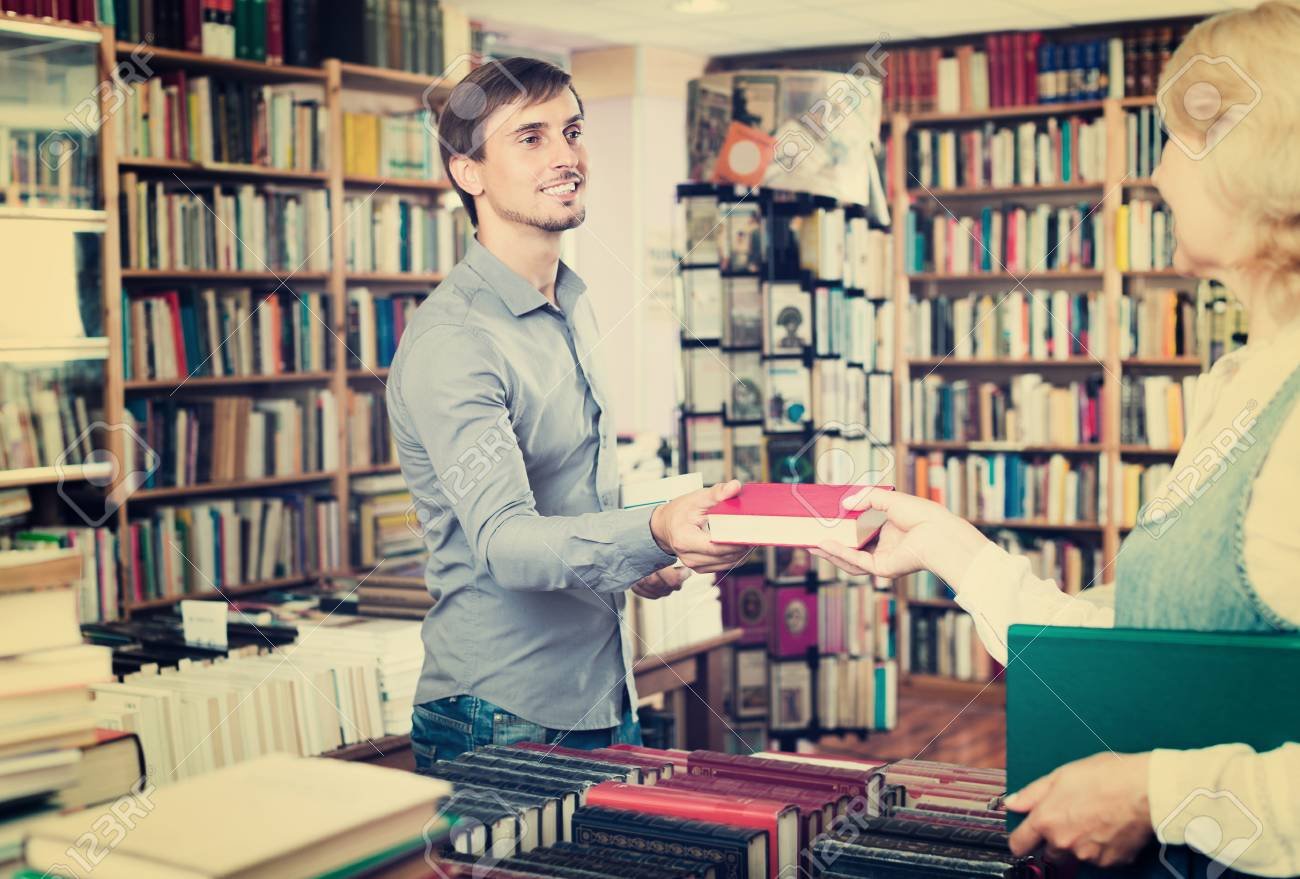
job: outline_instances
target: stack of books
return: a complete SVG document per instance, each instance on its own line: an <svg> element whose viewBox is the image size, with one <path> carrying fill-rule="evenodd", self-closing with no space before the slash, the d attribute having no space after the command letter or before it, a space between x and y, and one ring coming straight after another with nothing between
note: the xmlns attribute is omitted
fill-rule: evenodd
<svg viewBox="0 0 1300 879"><path fill-rule="evenodd" d="M349 489L354 498L350 515L350 525L354 538L355 563L368 570L387 560L409 560L423 555L425 549L420 516L401 473L353 478ZM442 515L451 515L450 510L445 510Z"/></svg>
<svg viewBox="0 0 1300 879"><path fill-rule="evenodd" d="M397 463L396 445L388 419L386 407L386 392L380 391L351 390L348 396L348 438L349 466L354 469Z"/></svg>
<svg viewBox="0 0 1300 879"><path fill-rule="evenodd" d="M263 272L280 270L322 272L329 270L331 225L327 191L317 188L298 190L248 184L229 186L140 180L134 172L122 173L123 267L140 269L235 271Z"/></svg>
<svg viewBox="0 0 1300 879"><path fill-rule="evenodd" d="M376 295L367 287L350 287L348 291L347 342L350 369L378 369L390 367L403 331L428 291L394 291L385 295Z"/></svg>
<svg viewBox="0 0 1300 879"><path fill-rule="evenodd" d="M389 273L446 273L465 253L468 220L462 209L447 209L402 196L372 195L345 198L344 212L347 226L346 266L349 272L358 273L378 272Z"/></svg>
<svg viewBox="0 0 1300 879"><path fill-rule="evenodd" d="M433 110L425 108L415 111L382 115L371 113L347 112L343 113L344 171L349 175L419 180L436 180L445 178L436 135L437 120Z"/></svg>
<svg viewBox="0 0 1300 879"><path fill-rule="evenodd" d="M1105 175L1105 126L1101 120L1072 116L1020 123L1014 126L997 126L989 120L979 129L955 131L920 128L907 132L908 186L929 189L1012 187L1102 181Z"/></svg>
<svg viewBox="0 0 1300 879"><path fill-rule="evenodd" d="M125 158L170 159L209 165L214 163L252 165L289 171L319 171L325 168L326 114L322 96L304 98L301 87L260 85L200 76L188 77L184 71L173 71L136 83L125 91L125 101L117 130L119 155Z"/></svg>
<svg viewBox="0 0 1300 879"><path fill-rule="evenodd" d="M331 300L325 292L281 288L259 293L247 287L195 288L128 290L123 292L123 338L125 378L138 380L186 378L196 376L277 375L282 373L327 371L333 367L333 347L330 326Z"/></svg>
<svg viewBox="0 0 1300 879"><path fill-rule="evenodd" d="M912 673L938 675L963 681L988 681L993 679L1000 667L983 646L974 629L974 618L962 610L915 605L910 608L908 640L910 645L909 668Z"/></svg>
<svg viewBox="0 0 1300 879"><path fill-rule="evenodd" d="M1171 269L1175 245L1173 229L1172 216L1168 208L1146 199L1133 199L1117 208L1115 225L1116 233L1116 265L1122 271L1155 271Z"/></svg>
<svg viewBox="0 0 1300 879"><path fill-rule="evenodd" d="M272 495L215 498L176 505L158 505L129 522L123 587L131 601L137 602L190 595L211 595L215 590L337 569L341 563L336 536L341 526L337 499L301 493L279 493Z"/></svg>
<svg viewBox="0 0 1300 879"><path fill-rule="evenodd" d="M930 272L947 275L983 273L1033 272L1051 270L1092 270L1101 268L1104 227L1102 213L1093 205L1083 203L1075 206L1040 204L1033 206L984 207L978 216L956 216L944 211L926 220L916 209L909 210L906 219L906 267L909 272Z"/></svg>
<svg viewBox="0 0 1300 879"><path fill-rule="evenodd" d="M83 644L78 622L77 581L82 577L80 553L71 549L0 551L0 864L13 860L23 832L34 817L59 808L62 794L83 782L83 749L94 747L97 740L89 686L112 679L111 650Z"/></svg>
<svg viewBox="0 0 1300 879"><path fill-rule="evenodd" d="M1065 360L1075 357L1101 358L1107 350L1107 321L1103 319L1104 298L1101 292L1070 293L1064 290L1013 290L1004 294L974 293L959 297L941 296L913 298L908 316L910 351L917 357L953 357L959 359Z"/></svg>
<svg viewBox="0 0 1300 879"><path fill-rule="evenodd" d="M1105 475L1107 471L1098 456L1079 455L979 454L933 452L927 455L911 454L908 463L909 478L904 483L914 486L914 494L934 500L965 519L986 523L1027 520L1043 524L1096 525L1104 520L1106 494Z"/></svg>
<svg viewBox="0 0 1300 879"><path fill-rule="evenodd" d="M118 540L115 530L109 527L45 526L28 525L6 536L5 549L33 550L42 554L55 549L71 550L81 557L80 577L72 581L78 596L78 618L84 622L112 620L119 616ZM34 555L29 558L34 561L38 556Z"/></svg>
<svg viewBox="0 0 1300 879"><path fill-rule="evenodd" d="M1060 385L1049 383L1040 374L1026 373L1004 382L971 382L967 380L950 380L935 374L912 380L907 429L909 440L916 442L948 441L1021 444L1026 445L1072 445L1101 443L1101 376Z"/></svg>

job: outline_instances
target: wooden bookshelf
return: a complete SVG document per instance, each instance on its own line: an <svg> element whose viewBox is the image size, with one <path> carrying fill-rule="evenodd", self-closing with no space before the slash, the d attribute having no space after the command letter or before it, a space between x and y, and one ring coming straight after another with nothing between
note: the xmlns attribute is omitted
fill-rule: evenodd
<svg viewBox="0 0 1300 879"><path fill-rule="evenodd" d="M355 285L376 284L418 285L436 285L444 279L444 275L437 273L413 273L351 272L346 275L348 282Z"/></svg>
<svg viewBox="0 0 1300 879"><path fill-rule="evenodd" d="M1071 445L1027 444L993 441L908 441L905 446L914 451L956 451L960 452L1044 454L1060 453L1065 454L1098 454L1104 450L1103 444L1077 444Z"/></svg>
<svg viewBox="0 0 1300 879"><path fill-rule="evenodd" d="M124 388L127 393L143 393L184 389L241 388L268 385L321 383L332 379L334 372L287 372L268 375L197 376L171 379L134 379L124 382Z"/></svg>
<svg viewBox="0 0 1300 879"><path fill-rule="evenodd" d="M1100 192L1104 184L1098 181L1083 181L1052 184L1025 185L1001 187L915 188L909 189L909 193L913 198L960 199L986 199L1002 197L1050 197L1056 195L1084 192Z"/></svg>
<svg viewBox="0 0 1300 879"><path fill-rule="evenodd" d="M322 576L318 574L299 575L235 585L192 593L187 593L140 601L126 601L127 610L139 611L169 607L185 600L198 599L211 599L240 596L246 596L274 589L288 589L319 585Z"/></svg>
<svg viewBox="0 0 1300 879"><path fill-rule="evenodd" d="M1104 101L1094 100L991 108L978 111L951 113L927 112L907 114L909 126L953 124L976 124L991 120L1006 120L1047 116L1099 113L1103 110ZM901 114L891 114L891 118L896 121Z"/></svg>
<svg viewBox="0 0 1300 879"><path fill-rule="evenodd" d="M1084 356L1072 356L1064 359L1040 360L1026 360L941 357L911 358L906 362L912 367L919 369L987 369L1029 371L1061 369L1101 369L1105 364L1100 360Z"/></svg>
<svg viewBox="0 0 1300 879"><path fill-rule="evenodd" d="M122 157L118 163L119 169L148 174L170 174L219 178L250 179L289 183L324 183L327 179L326 171L315 171L284 169L254 165L217 163L207 164L175 159Z"/></svg>
<svg viewBox="0 0 1300 879"><path fill-rule="evenodd" d="M407 178L377 177L350 174L343 177L344 186L362 189L379 190L383 189L394 190L424 192L438 192L451 191L453 188L450 182L444 179L430 180Z"/></svg>
<svg viewBox="0 0 1300 879"><path fill-rule="evenodd" d="M980 272L961 274L954 274L939 272L927 272L911 273L908 277L915 282L951 283L956 284L993 283L1014 285L1028 281L1067 281L1071 280L1090 281L1101 280L1103 269L1073 269L1055 270L1041 269L1023 273L1005 272Z"/></svg>
<svg viewBox="0 0 1300 879"><path fill-rule="evenodd" d="M343 88L361 91L376 91L422 98L427 95L431 103L440 106L450 93L450 87L437 76L370 66L342 61L339 65L340 83Z"/></svg>
<svg viewBox="0 0 1300 879"><path fill-rule="evenodd" d="M229 59L176 49L146 46L141 53L150 68L160 70L172 70L181 69L189 73L201 74L253 81L264 84L317 82L325 83L325 72L321 69L237 59ZM130 61L136 48L123 44L116 49L117 60Z"/></svg>
<svg viewBox="0 0 1300 879"><path fill-rule="evenodd" d="M0 470L0 489L14 488L63 483L78 483L110 477L113 468L110 462L100 464L36 467L4 470Z"/></svg>
<svg viewBox="0 0 1300 879"><path fill-rule="evenodd" d="M182 486L171 486L155 488L142 488L133 493L130 498L131 502L154 501L188 497L205 494L252 491L302 485L328 480L335 476L336 471L331 470L281 476L263 477L221 482L208 482Z"/></svg>
<svg viewBox="0 0 1300 879"><path fill-rule="evenodd" d="M319 271L297 271L286 269L281 274L274 271L229 271L174 269L150 269L124 268L121 272L122 280L130 282L191 282L199 284L243 284L270 283L274 284L294 282L303 283L322 283L328 279L328 273Z"/></svg>

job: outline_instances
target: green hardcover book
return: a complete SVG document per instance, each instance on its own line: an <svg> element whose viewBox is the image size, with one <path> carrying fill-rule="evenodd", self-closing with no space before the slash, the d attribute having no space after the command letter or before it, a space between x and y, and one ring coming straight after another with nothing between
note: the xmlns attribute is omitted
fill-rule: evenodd
<svg viewBox="0 0 1300 879"><path fill-rule="evenodd" d="M267 0L250 0L250 31L249 50L251 60L266 62Z"/></svg>
<svg viewBox="0 0 1300 879"><path fill-rule="evenodd" d="M1245 743L1262 752L1300 738L1300 700L1294 697L1300 675L1300 634L1212 633L1165 630L1108 629L1015 625L1009 629L1009 663L1007 667L1007 790L1014 792L1065 764L1100 752L1133 753L1157 749L1193 749L1228 743ZM1182 847L1161 852L1153 844L1133 869L1135 875L1161 867L1160 859L1187 863L1185 875L1203 875L1206 859ZM1019 814L1008 813L1010 825L1019 824Z"/></svg>

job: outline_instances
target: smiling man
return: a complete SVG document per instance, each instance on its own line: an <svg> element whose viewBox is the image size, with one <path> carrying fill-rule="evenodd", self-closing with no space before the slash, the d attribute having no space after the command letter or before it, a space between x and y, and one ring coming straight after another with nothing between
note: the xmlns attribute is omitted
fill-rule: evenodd
<svg viewBox="0 0 1300 879"><path fill-rule="evenodd" d="M485 744L541 741L585 749L638 740L630 646L623 622L626 589L656 599L680 587L684 572L670 567L676 558L697 572L725 571L742 559L744 549L712 543L703 525L703 510L740 489L736 482L700 491L651 510L621 510L608 378L598 363L601 340L583 281L559 259L561 233L584 222L588 168L582 104L566 72L540 60L516 58L479 67L454 88L439 124L442 160L478 233L464 258L421 306L406 329L390 371L387 400L401 467L419 510L429 555L425 581L436 602L424 622L425 661L414 707L412 741L419 767Z"/></svg>

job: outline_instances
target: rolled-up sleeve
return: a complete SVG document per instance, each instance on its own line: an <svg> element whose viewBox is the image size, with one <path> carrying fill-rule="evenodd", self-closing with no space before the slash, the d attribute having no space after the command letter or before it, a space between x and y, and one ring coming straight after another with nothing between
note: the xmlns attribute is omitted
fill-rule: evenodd
<svg viewBox="0 0 1300 879"><path fill-rule="evenodd" d="M602 511L573 516L543 516L538 513L525 462L510 422L510 377L507 364L490 338L470 327L443 325L432 327L413 343L398 392L438 479L432 496L417 491L415 500L431 515L442 515L448 507L455 516L476 559L503 589L541 591L574 588L613 593L627 588L641 578L676 561L661 550L649 532L649 509Z"/></svg>

